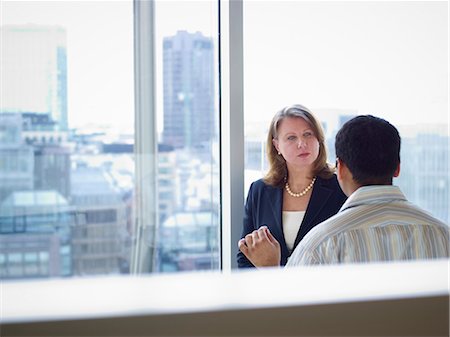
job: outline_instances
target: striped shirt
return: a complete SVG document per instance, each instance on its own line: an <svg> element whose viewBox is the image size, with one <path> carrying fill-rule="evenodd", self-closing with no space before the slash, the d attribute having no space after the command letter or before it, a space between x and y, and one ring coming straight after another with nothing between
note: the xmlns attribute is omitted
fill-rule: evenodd
<svg viewBox="0 0 450 337"><path fill-rule="evenodd" d="M431 215L408 201L398 187L389 185L367 186L361 187L350 196L337 214L313 228L304 238L297 247L287 262L286 266L321 264L348 263L441 258L449 258L449 226L435 218Z"/></svg>

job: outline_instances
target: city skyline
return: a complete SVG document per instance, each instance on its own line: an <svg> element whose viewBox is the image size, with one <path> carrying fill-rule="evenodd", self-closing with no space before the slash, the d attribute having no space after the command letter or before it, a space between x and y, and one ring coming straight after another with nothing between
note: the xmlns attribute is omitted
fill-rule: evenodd
<svg viewBox="0 0 450 337"><path fill-rule="evenodd" d="M67 104L67 59L66 55L67 45L66 29L58 26L48 26L27 24L25 25L10 25L2 26L2 83L1 92L2 102L0 108L3 113L15 112L22 113L26 112L48 114L53 124L53 130L68 131Z"/></svg>
<svg viewBox="0 0 450 337"><path fill-rule="evenodd" d="M2 83L2 104L0 108L0 225L1 234L0 267L11 277L129 273L132 245L137 241L151 248L150 258L158 259L152 271L168 271L218 268L223 186L221 140L216 137L219 127L217 105L220 100L218 76L216 11L212 1L195 2L210 21L204 28L178 21L172 10L191 9L192 1L175 8L172 2L157 2L156 86L159 133L163 132L157 147L158 155L150 159L152 168L143 172L142 157L134 152L133 42L131 1L89 2L89 13L84 16L85 2L30 2L2 1ZM348 18L345 10L338 6L304 1L282 2L276 7L263 1L245 3L247 22L244 45L245 68L244 109L244 187L248 192L248 184L262 177L267 167L265 148L267 128L273 114L287 104L302 103L314 111L325 128L329 162L334 163L334 135L343 122L355 115L370 113L387 119L399 128L402 139L402 173L395 181L409 199L445 222L449 222L448 125L444 88L448 87L442 56L447 55L442 38L443 17L436 6L393 4L378 5L346 3L346 10L355 5L356 17ZM49 19L47 11L54 15L48 22L4 23L3 18L25 18L35 10L31 18ZM11 27L23 30L25 43L18 43L8 35ZM287 21L283 11L294 9L302 20ZM144 200L140 191L149 187L156 198ZM141 239L137 234L144 222L149 230ZM57 38L61 43L52 43L53 32L65 33ZM150 205L155 215L139 214ZM429 30L424 29L432 16L435 20ZM35 31L45 31L44 37L36 38ZM361 32L352 26L356 21L362 26ZM425 67L432 57L436 67ZM382 27L377 25L379 18L385 18ZM273 16L273 25L263 25ZM61 18L55 8L65 11ZM401 13L401 23L394 22ZM410 36L403 47L400 42ZM134 202L141 199L145 207ZM372 39L364 39L367 32ZM392 39L386 35L391 30Z"/></svg>
<svg viewBox="0 0 450 337"><path fill-rule="evenodd" d="M314 111L334 109L371 113L386 118L398 126L407 125L418 125L426 123L448 125L448 33L447 2L430 3L409 1L395 2L331 2L327 5L305 1L277 2L277 7L270 1L244 1L245 39L245 98L246 124L265 118L268 122L271 115L283 106L293 103L302 103ZM131 2L122 1L102 2L89 2L89 12L82 2L2 1L2 24L27 23L65 25L68 32L68 65L69 119L71 127L84 127L92 123L101 125L107 123L112 127L132 133L134 125L132 10ZM162 81L162 37L173 35L180 29L193 33L199 31L217 41L214 7L209 1L191 2L156 2L157 62L158 79ZM162 85L157 85L158 132L162 132ZM279 79L283 79L283 90L278 90L275 95L265 94L272 87L280 89ZM315 50L317 60L301 50L301 46ZM296 69L283 68L281 64L299 64L296 59L303 61ZM337 67L330 64L329 51L333 51ZM270 17L274 24L263 26L262 21ZM205 14L193 17L184 14L190 11ZM105 18L105 25L98 25L98 16ZM264 81L257 83L263 68ZM270 40L269 49L260 39ZM289 31L300 31L293 39ZM107 2L109 7L106 14L103 8ZM344 70L353 75L346 79ZM103 78L113 78L105 85ZM86 76L86 70L95 69ZM392 77L383 77L391 71ZM333 32L326 29L333 25ZM337 46L338 40L345 44ZM305 30L311 34L301 34ZM392 56L391 62L386 58Z"/></svg>
<svg viewBox="0 0 450 337"><path fill-rule="evenodd" d="M163 60L163 118L164 126L162 136L162 143L170 145L176 148L192 148L205 145L217 138L216 115L214 60L214 47L212 39L204 36L199 32L194 34L179 30L175 36L164 37Z"/></svg>

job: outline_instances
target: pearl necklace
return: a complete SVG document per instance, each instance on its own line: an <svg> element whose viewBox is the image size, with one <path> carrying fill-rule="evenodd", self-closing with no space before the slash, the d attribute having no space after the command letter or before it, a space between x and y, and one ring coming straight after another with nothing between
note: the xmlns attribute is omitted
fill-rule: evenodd
<svg viewBox="0 0 450 337"><path fill-rule="evenodd" d="M301 197L305 195L313 186L316 180L316 177L314 177L311 183L302 191L298 193L296 193L292 192L289 186L288 182L286 182L285 187L288 194L293 197Z"/></svg>

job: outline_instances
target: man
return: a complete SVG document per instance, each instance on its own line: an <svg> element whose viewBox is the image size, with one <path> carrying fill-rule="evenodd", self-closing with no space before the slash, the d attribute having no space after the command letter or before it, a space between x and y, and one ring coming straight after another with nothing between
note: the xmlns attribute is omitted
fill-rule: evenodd
<svg viewBox="0 0 450 337"><path fill-rule="evenodd" d="M336 136L335 144L337 160L337 174L339 183L345 194L349 197L337 214L318 225L307 234L291 255L285 266L386 261L443 258L449 257L449 227L445 224L408 201L398 187L392 185L393 177L398 177L400 170L400 137L396 128L384 119L368 115L356 117L345 123ZM239 248L256 267L275 266L280 265L280 251L279 244L266 227L262 227L239 241Z"/></svg>

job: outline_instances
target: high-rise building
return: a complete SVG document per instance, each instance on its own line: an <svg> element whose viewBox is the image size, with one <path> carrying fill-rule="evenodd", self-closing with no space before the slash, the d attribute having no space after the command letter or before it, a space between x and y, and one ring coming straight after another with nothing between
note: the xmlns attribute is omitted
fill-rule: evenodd
<svg viewBox="0 0 450 337"><path fill-rule="evenodd" d="M198 32L193 34L185 31L178 31L176 35L164 38L163 47L163 72L164 116L163 143L179 148L185 148L202 147L213 139L215 135L215 126L214 77L214 47L212 39L204 36Z"/></svg>
<svg viewBox="0 0 450 337"><path fill-rule="evenodd" d="M0 278L23 278L67 276L72 275L71 240L71 232L75 222L74 211L65 198L55 191L48 190L46 191L20 191L12 192L5 200L0 203Z"/></svg>
<svg viewBox="0 0 450 337"><path fill-rule="evenodd" d="M130 253L129 248L129 235L126 231L126 204L122 199L119 190L110 183L110 179L105 171L100 168L80 166L73 169L71 183L71 200L77 219L75 226L73 226L71 239L73 271L73 275L86 275L115 274L128 271Z"/></svg>
<svg viewBox="0 0 450 337"><path fill-rule="evenodd" d="M46 114L26 113L22 113L22 138L26 144L32 146L34 150L34 190L54 190L58 192L66 198L70 198L70 170L71 164L70 160L71 152L70 148L67 146L68 132L64 131L54 131L55 122Z"/></svg>
<svg viewBox="0 0 450 337"><path fill-rule="evenodd" d="M55 123L54 130L67 130L68 126L67 107L67 67L66 44L66 32L63 28L56 26L45 26L29 24L27 25L9 25L1 26L1 37L2 41L1 56L1 93L0 112L15 112L19 113L32 111L49 115Z"/></svg>
<svg viewBox="0 0 450 337"><path fill-rule="evenodd" d="M0 203L14 191L29 191L33 189L33 174L34 170L33 147L24 143L23 139L22 115L13 113L0 113Z"/></svg>
<svg viewBox="0 0 450 337"><path fill-rule="evenodd" d="M424 132L413 137L406 137L402 138L401 156L401 168L399 177L394 180L394 184L399 185L406 196L410 201L418 205L445 223L449 223L450 219L449 206L450 187L449 170L449 137L437 134L432 131L428 133Z"/></svg>
<svg viewBox="0 0 450 337"><path fill-rule="evenodd" d="M158 269L161 271L181 271L211 269L215 269L219 268L218 264L219 258L219 251L218 246L219 242L218 229L218 215L213 211L195 211L193 212L176 212L173 214L162 223L158 236Z"/></svg>

